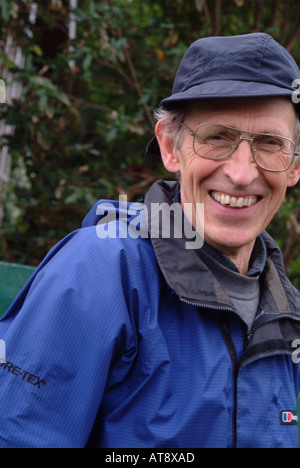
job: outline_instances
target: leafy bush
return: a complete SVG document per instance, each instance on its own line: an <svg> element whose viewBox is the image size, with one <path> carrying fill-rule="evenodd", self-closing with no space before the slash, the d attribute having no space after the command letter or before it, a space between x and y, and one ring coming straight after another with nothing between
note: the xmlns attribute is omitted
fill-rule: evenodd
<svg viewBox="0 0 300 468"><path fill-rule="evenodd" d="M8 108L2 107L0 116L16 128L14 135L3 138L12 156L12 177L3 202L5 213L0 239L0 258L37 265L50 247L71 230L78 228L84 215L98 198L114 198L125 192L130 200L138 198L155 179L168 177L158 159L145 157L145 147L153 132L152 112L162 98L170 94L174 74L185 50L191 42L202 36L239 34L262 30L271 34L291 51L298 62L300 58L299 27L299 6L296 1L285 3L277 1L233 0L228 1L196 0L192 2L181 0L166 0L147 2L132 0L79 0L75 12L77 30L76 39L68 40L68 25L70 18L69 2L65 0L51 0L39 2L34 22L32 16L34 2L30 0L0 0L0 63L12 72L15 80L22 83L22 99L16 100ZM289 191L287 202L270 228L283 250L289 276L299 288L299 225L298 220L300 195L299 188ZM7 36L12 36L15 45L21 47L25 58L25 68L19 68L3 53Z"/></svg>

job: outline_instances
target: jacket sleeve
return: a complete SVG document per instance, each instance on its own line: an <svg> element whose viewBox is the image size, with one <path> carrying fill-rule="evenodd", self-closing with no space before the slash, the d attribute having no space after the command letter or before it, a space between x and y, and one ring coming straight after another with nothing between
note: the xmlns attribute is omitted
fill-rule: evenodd
<svg viewBox="0 0 300 468"><path fill-rule="evenodd" d="M82 447L86 444L100 406L110 368L118 358L128 352L133 360L136 344L135 319L131 312L130 297L128 282L124 282L127 266L122 250L116 247L117 239L99 239L95 233L95 227L80 229L64 239L48 256L0 322L0 338L4 341L6 350L6 362L0 362L0 447Z"/></svg>

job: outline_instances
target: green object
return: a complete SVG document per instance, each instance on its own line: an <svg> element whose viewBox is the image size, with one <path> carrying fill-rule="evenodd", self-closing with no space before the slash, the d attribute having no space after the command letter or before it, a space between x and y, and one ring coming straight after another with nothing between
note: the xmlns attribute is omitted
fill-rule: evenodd
<svg viewBox="0 0 300 468"><path fill-rule="evenodd" d="M35 271L35 267L30 266L4 262L0 262L0 318L2 317L13 301L27 281L33 273Z"/></svg>

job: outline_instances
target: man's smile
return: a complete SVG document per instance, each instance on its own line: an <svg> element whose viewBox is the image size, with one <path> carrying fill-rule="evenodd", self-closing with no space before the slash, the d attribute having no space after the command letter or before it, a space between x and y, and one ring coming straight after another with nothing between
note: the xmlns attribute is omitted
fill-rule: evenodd
<svg viewBox="0 0 300 468"><path fill-rule="evenodd" d="M231 207L238 208L249 207L257 202L261 197L253 195L247 196L232 196L228 194L220 192L213 191L209 193L215 201L222 205L226 205Z"/></svg>

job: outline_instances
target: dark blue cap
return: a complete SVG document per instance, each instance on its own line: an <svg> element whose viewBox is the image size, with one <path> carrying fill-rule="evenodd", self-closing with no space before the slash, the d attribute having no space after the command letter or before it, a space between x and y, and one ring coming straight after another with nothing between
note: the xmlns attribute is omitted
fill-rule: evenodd
<svg viewBox="0 0 300 468"><path fill-rule="evenodd" d="M300 74L298 66L290 54L268 34L262 33L254 33L245 35L222 37L212 37L199 39L190 46L183 58L175 76L173 88L171 96L161 101L161 106L167 109L172 109L181 103L199 100L233 98L272 97L293 97L296 91L295 80L300 83ZM148 145L147 152L159 154L159 148L155 136Z"/></svg>

